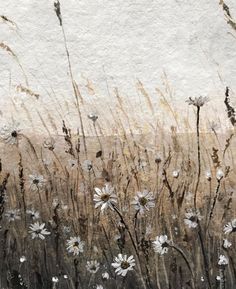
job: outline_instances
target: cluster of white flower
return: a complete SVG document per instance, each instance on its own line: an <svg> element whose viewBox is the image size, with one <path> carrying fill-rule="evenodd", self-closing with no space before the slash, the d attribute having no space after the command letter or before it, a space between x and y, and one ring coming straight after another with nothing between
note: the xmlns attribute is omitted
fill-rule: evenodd
<svg viewBox="0 0 236 289"><path fill-rule="evenodd" d="M117 196L114 191L114 188L112 187L108 184L107 184L101 189L96 187L94 196L95 208L101 207L101 211L103 211L108 208L112 209L113 210L117 202ZM142 192L137 192L136 196L134 197L134 201L131 202L131 205L133 205L135 210L139 212L143 215L145 211L149 211L149 209L155 207L155 199L152 192L147 191L149 190L145 190Z"/></svg>

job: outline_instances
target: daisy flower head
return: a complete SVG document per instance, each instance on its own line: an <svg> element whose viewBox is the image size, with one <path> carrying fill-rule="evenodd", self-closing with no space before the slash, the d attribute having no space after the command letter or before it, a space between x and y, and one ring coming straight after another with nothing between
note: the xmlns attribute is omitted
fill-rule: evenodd
<svg viewBox="0 0 236 289"><path fill-rule="evenodd" d="M155 207L154 196L153 198L153 193L148 191L149 190L145 190L142 192L137 192L136 196L134 197L134 201L130 203L134 206L135 210L139 211L142 215L145 211L145 210L149 211L149 209Z"/></svg>
<svg viewBox="0 0 236 289"><path fill-rule="evenodd" d="M101 206L101 209L102 213L105 209L109 208L113 210L113 206L117 203L117 197L115 193L114 192L114 188L113 188L108 184L107 184L101 189L100 189L96 187L94 190L95 190L94 199L93 199L95 203L95 208L97 208Z"/></svg>
<svg viewBox="0 0 236 289"><path fill-rule="evenodd" d="M103 274L102 272L102 279L104 280L108 280L110 277L108 272L104 272Z"/></svg>
<svg viewBox="0 0 236 289"><path fill-rule="evenodd" d="M12 123L14 124L4 125L0 130L0 139L6 143L12 145L17 145L20 135L19 123Z"/></svg>
<svg viewBox="0 0 236 289"><path fill-rule="evenodd" d="M55 140L51 137L47 138L46 138L43 143L43 147L50 150L51 151L53 151L55 147Z"/></svg>
<svg viewBox="0 0 236 289"><path fill-rule="evenodd" d="M39 219L40 215L39 212L33 209L27 209L26 212L30 217L31 218L34 220Z"/></svg>
<svg viewBox="0 0 236 289"><path fill-rule="evenodd" d="M207 180L210 181L211 181L212 177L211 173L208 169L208 171L206 171L205 175Z"/></svg>
<svg viewBox="0 0 236 289"><path fill-rule="evenodd" d="M192 105L197 107L201 107L206 103L210 100L209 99L208 97L204 97L200 96L201 97L195 97L194 99L191 97L190 96L188 100L185 101L190 105Z"/></svg>
<svg viewBox="0 0 236 289"><path fill-rule="evenodd" d="M68 167L67 165L68 169L73 170L78 168L78 161L75 159L69 159L68 162Z"/></svg>
<svg viewBox="0 0 236 289"><path fill-rule="evenodd" d="M161 254L159 255L163 255L167 253L169 248L169 241L167 235L161 235L156 237L155 241L151 242L153 243L153 248L155 252Z"/></svg>
<svg viewBox="0 0 236 289"><path fill-rule="evenodd" d="M97 116L95 113L91 113L87 115L88 119L89 119L91 120L95 123L98 118L98 114Z"/></svg>
<svg viewBox="0 0 236 289"><path fill-rule="evenodd" d="M228 265L229 261L228 262L228 258L223 255L221 255L219 256L218 265L220 266L224 266Z"/></svg>
<svg viewBox="0 0 236 289"><path fill-rule="evenodd" d="M21 256L19 260L20 260L20 263L23 263L27 260L25 256L23 256L25 255Z"/></svg>
<svg viewBox="0 0 236 289"><path fill-rule="evenodd" d="M98 260L93 260L91 261L87 261L86 268L90 273L94 274L99 270L100 264L96 261Z"/></svg>
<svg viewBox="0 0 236 289"><path fill-rule="evenodd" d="M32 239L39 238L42 240L46 239L45 238L45 236L50 235L50 231L49 233L45 227L45 223L40 224L39 222L35 222L35 223L30 225L29 230L30 228L29 233L32 235Z"/></svg>
<svg viewBox="0 0 236 289"><path fill-rule="evenodd" d="M69 241L68 239L66 243L67 247L67 250L69 253L73 253L74 257L75 255L79 255L79 253L83 253L84 252L84 248L85 242L81 240L79 236L75 237L70 237Z"/></svg>
<svg viewBox="0 0 236 289"><path fill-rule="evenodd" d="M21 219L20 214L20 210L18 209L11 209L7 211L6 210L5 216L8 220L9 222L17 220L20 220Z"/></svg>
<svg viewBox="0 0 236 289"><path fill-rule="evenodd" d="M196 228L198 225L198 220L199 222L202 218L202 216L200 214L199 210L189 209L191 210L189 210L185 213L185 217L184 222L189 228Z"/></svg>
<svg viewBox="0 0 236 289"><path fill-rule="evenodd" d="M92 170L93 166L91 161L89 160L85 160L83 163L82 168L83 166L83 168L86 172L90 172Z"/></svg>
<svg viewBox="0 0 236 289"><path fill-rule="evenodd" d="M227 223L224 227L223 230L225 234L229 234L233 232L236 232L236 219L231 220L233 221Z"/></svg>
<svg viewBox="0 0 236 289"><path fill-rule="evenodd" d="M172 172L172 176L175 178L178 178L179 176L180 171L179 170L175 170Z"/></svg>
<svg viewBox="0 0 236 289"><path fill-rule="evenodd" d="M226 249L230 248L232 245L232 243L226 239L223 239L223 247Z"/></svg>
<svg viewBox="0 0 236 289"><path fill-rule="evenodd" d="M127 256L127 255L118 254L118 256L114 258L114 263L110 264L115 268L115 273L116 271L117 275L122 275L120 276L125 277L128 272L128 271L132 271L134 266L135 266L135 260L133 256L132 255L128 257Z"/></svg>
<svg viewBox="0 0 236 289"><path fill-rule="evenodd" d="M38 174L30 174L29 177L30 188L35 191L39 190L40 189L44 186L45 182L46 181L42 175Z"/></svg>
<svg viewBox="0 0 236 289"><path fill-rule="evenodd" d="M218 169L216 173L216 177L219 182L224 176L224 171L223 173L222 169Z"/></svg>
<svg viewBox="0 0 236 289"><path fill-rule="evenodd" d="M57 276L53 276L52 279L53 284L54 283L58 283L59 282L59 278Z"/></svg>

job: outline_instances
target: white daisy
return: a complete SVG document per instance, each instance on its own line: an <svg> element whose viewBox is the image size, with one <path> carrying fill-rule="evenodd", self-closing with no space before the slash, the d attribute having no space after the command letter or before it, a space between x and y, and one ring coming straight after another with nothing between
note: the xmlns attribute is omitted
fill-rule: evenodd
<svg viewBox="0 0 236 289"><path fill-rule="evenodd" d="M94 113L89 113L91 114L87 115L88 118L94 122L98 119L98 116Z"/></svg>
<svg viewBox="0 0 236 289"><path fill-rule="evenodd" d="M155 207L154 196L153 198L153 193L146 190L142 191L144 192L137 192L137 194L134 198L134 201L130 203L133 205L134 205L135 210L139 211L142 215L145 211L145 210L149 211L149 209Z"/></svg>
<svg viewBox="0 0 236 289"><path fill-rule="evenodd" d="M175 170L172 172L172 176L175 178L178 178L179 176L180 171L179 170Z"/></svg>
<svg viewBox="0 0 236 289"><path fill-rule="evenodd" d="M39 222L35 222L35 223L30 225L29 229L30 229L29 233L31 233L32 237L32 239L39 238L42 240L44 240L46 235L50 235L50 231L49 233L45 227L45 223L39 224Z"/></svg>
<svg viewBox="0 0 236 289"><path fill-rule="evenodd" d="M78 168L78 161L75 159L69 159L68 162L68 168L70 169L74 169Z"/></svg>
<svg viewBox="0 0 236 289"><path fill-rule="evenodd" d="M224 172L220 169L218 169L216 173L216 176L217 180L221 180L224 176Z"/></svg>
<svg viewBox="0 0 236 289"><path fill-rule="evenodd" d="M46 181L42 175L38 174L32 174L30 175L29 176L30 188L33 190L37 190L43 187Z"/></svg>
<svg viewBox="0 0 236 289"><path fill-rule="evenodd" d="M79 236L75 237L70 237L69 241L68 239L67 242L67 250L69 253L73 253L73 255L79 255L79 253L83 253L84 249L85 242L81 240Z"/></svg>
<svg viewBox="0 0 236 289"><path fill-rule="evenodd" d="M233 219L233 220L225 225L223 230L225 234L230 234L228 233L236 232L236 219Z"/></svg>
<svg viewBox="0 0 236 289"><path fill-rule="evenodd" d="M5 215L9 222L17 220L20 220L21 219L20 214L20 210L18 209L11 209L7 211L6 211Z"/></svg>
<svg viewBox="0 0 236 289"><path fill-rule="evenodd" d="M0 139L4 141L6 143L13 145L18 144L18 142L20 134L19 123L14 123L10 125L4 125L0 130Z"/></svg>
<svg viewBox="0 0 236 289"><path fill-rule="evenodd" d="M86 268L89 272L94 274L99 270L100 264L95 260L91 260L93 261L87 261Z"/></svg>
<svg viewBox="0 0 236 289"><path fill-rule="evenodd" d="M26 257L24 255L20 257L20 263L24 263L26 261Z"/></svg>
<svg viewBox="0 0 236 289"><path fill-rule="evenodd" d="M207 180L210 181L211 181L212 177L211 173L208 169L208 171L206 171L205 175Z"/></svg>
<svg viewBox="0 0 236 289"><path fill-rule="evenodd" d="M107 184L101 189L97 188L93 189L95 190L94 199L93 199L95 203L95 208L99 208L97 207L101 206L101 211L105 210L105 209L109 208L113 209L113 205L117 203L117 197L115 193L114 194L114 189L108 184Z"/></svg>
<svg viewBox="0 0 236 289"><path fill-rule="evenodd" d="M223 255L221 255L219 256L218 265L223 266L224 266L228 265L229 261L228 262L228 258Z"/></svg>
<svg viewBox="0 0 236 289"><path fill-rule="evenodd" d="M114 271L119 275L120 275L124 277L129 272L127 271L132 271L134 266L135 266L135 260L133 256L132 255L128 257L127 256L127 255L118 254L118 257L115 257L114 260L115 262L111 264L116 270Z"/></svg>
<svg viewBox="0 0 236 289"><path fill-rule="evenodd" d="M204 97L200 96L201 97L195 97L194 99L190 97L189 98L186 102L190 105L193 105L199 107L203 106L203 105L209 101L209 98L208 97Z"/></svg>
<svg viewBox="0 0 236 289"><path fill-rule="evenodd" d="M71 232L71 227L69 226L63 226L63 228L62 229L65 234L67 234Z"/></svg>
<svg viewBox="0 0 236 289"><path fill-rule="evenodd" d="M230 248L232 245L232 243L226 239L223 239L223 247L226 249Z"/></svg>
<svg viewBox="0 0 236 289"><path fill-rule="evenodd" d="M198 225L198 220L199 222L202 218L202 216L201 216L199 211L197 209L196 211L192 209L189 209L191 210L187 210L189 211L185 213L185 217L184 222L189 228L196 228Z"/></svg>
<svg viewBox="0 0 236 289"><path fill-rule="evenodd" d="M161 255L162 255L168 252L169 246L169 241L167 235L159 235L161 236L157 236L155 241L152 242L153 244L154 251L160 254Z"/></svg>
<svg viewBox="0 0 236 289"><path fill-rule="evenodd" d="M104 272L103 274L102 272L102 279L104 280L108 280L110 277L108 272Z"/></svg>
<svg viewBox="0 0 236 289"><path fill-rule="evenodd" d="M58 283L59 282L59 278L57 276L53 276L52 279L53 284L54 283Z"/></svg>
<svg viewBox="0 0 236 289"><path fill-rule="evenodd" d="M84 161L82 166L84 170L88 172L92 170L93 166L91 161L90 160L86 160Z"/></svg>
<svg viewBox="0 0 236 289"><path fill-rule="evenodd" d="M55 146L55 140L51 137L47 138L46 138L43 143L43 147L48 149L52 151L54 150Z"/></svg>
<svg viewBox="0 0 236 289"><path fill-rule="evenodd" d="M105 288L101 285L96 285L96 289L103 289Z"/></svg>
<svg viewBox="0 0 236 289"><path fill-rule="evenodd" d="M33 209L27 209L26 212L30 217L31 218L34 220L39 219L40 215L39 212Z"/></svg>

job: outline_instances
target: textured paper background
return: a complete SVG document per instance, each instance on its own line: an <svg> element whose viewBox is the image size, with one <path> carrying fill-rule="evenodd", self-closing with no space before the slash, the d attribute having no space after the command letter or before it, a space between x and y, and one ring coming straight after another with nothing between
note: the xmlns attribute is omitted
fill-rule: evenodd
<svg viewBox="0 0 236 289"><path fill-rule="evenodd" d="M163 72L166 74L173 90L173 100L180 108L185 107L184 100L189 96L209 95L220 108L225 85L230 86L234 91L236 82L236 40L235 32L227 23L222 8L217 0L182 0L154 0L118 1L105 0L89 1L61 0L61 8L74 74L79 85L84 98L89 104L86 113L91 109L99 112L100 105L105 113L104 104L108 104L112 109L113 97L108 95L107 86L111 89L118 87L122 95L134 105L139 105L139 95L136 88L137 79L141 80L155 103L157 96L154 89L162 84ZM53 1L45 0L36 1L32 0L9 0L0 2L0 12L18 24L18 33L4 23L0 24L0 40L9 45L17 55L27 75L31 89L40 94L40 100L37 109L28 96L16 93L13 86L25 83L22 72L14 60L4 51L0 50L0 103L3 121L16 113L12 106L12 97L19 108L22 101L35 115L35 128L40 121L35 114L36 109L40 111L45 104L50 113L56 117L56 108L60 109L64 118L75 113L71 105L73 98L71 87L68 75L68 68L61 30L53 8ZM230 0L226 2L230 9L232 15L236 15L236 1ZM18 119L25 119L24 113L19 109ZM52 90L56 93L57 101L52 96ZM70 117L71 124L77 126ZM63 108L59 108L58 100ZM24 127L29 127L26 121Z"/></svg>

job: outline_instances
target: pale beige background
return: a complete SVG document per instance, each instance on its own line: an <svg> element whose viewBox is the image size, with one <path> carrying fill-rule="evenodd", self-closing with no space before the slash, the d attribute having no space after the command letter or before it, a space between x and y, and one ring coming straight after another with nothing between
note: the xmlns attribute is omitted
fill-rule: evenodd
<svg viewBox="0 0 236 289"><path fill-rule="evenodd" d="M137 79L141 80L155 105L155 116L163 117L155 88L158 87L164 89L163 81L165 73L172 90L172 101L175 107L187 113L188 108L184 101L189 96L209 95L219 115L224 113L222 106L225 85L229 85L234 92L236 85L236 34L228 24L218 0L115 0L61 0L61 9L75 76L86 104L83 110L84 116L91 111L98 113L103 126L109 126L110 115L109 107L115 112L114 87L118 87L126 105L135 108L132 112L129 108L129 113L137 113L136 118L152 121L152 116L142 103L142 97L136 87ZM25 107L33 116L34 130L44 132L37 111L43 114L46 120L48 112L59 126L63 117L75 129L78 122L76 111L72 103L74 100L68 74L68 68L61 30L53 8L53 1L45 0L1 0L0 5L0 14L6 16L18 25L18 31L5 23L0 23L0 40L9 45L17 55L28 77L30 89L41 94L38 101L27 95L16 92L15 85L24 84L24 77L15 60L4 51L0 49L0 99L1 121L5 122L12 118L20 121L26 130L32 130L32 126L26 116ZM227 4L236 19L236 1L228 0Z"/></svg>

